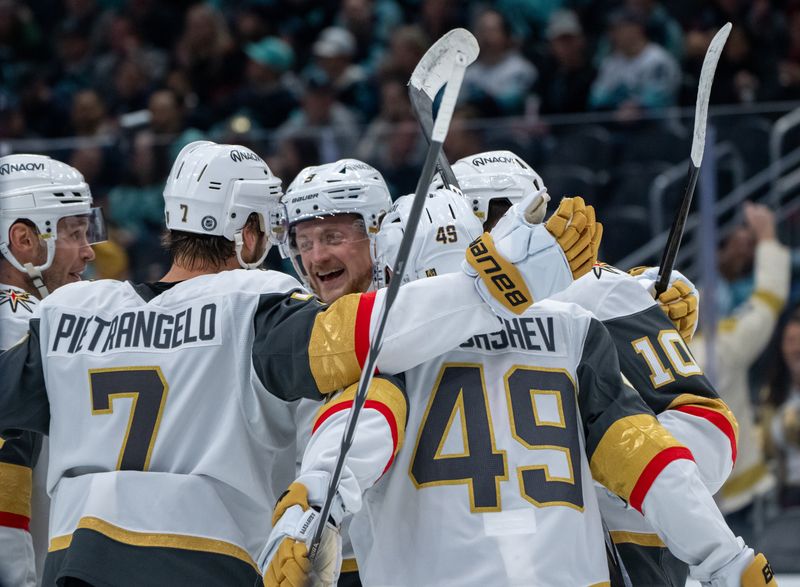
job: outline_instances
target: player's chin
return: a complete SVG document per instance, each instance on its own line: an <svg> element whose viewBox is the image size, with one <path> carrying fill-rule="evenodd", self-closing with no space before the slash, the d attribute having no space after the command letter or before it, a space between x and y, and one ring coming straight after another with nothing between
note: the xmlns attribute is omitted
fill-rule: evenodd
<svg viewBox="0 0 800 587"><path fill-rule="evenodd" d="M65 283L72 283L77 282L82 280L82 271L80 272L71 272L67 274L67 279L66 277Z"/></svg>

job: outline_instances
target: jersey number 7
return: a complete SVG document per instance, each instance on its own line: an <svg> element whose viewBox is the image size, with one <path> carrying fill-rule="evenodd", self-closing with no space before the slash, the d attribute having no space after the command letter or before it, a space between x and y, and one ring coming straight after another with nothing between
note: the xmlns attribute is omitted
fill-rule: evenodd
<svg viewBox="0 0 800 587"><path fill-rule="evenodd" d="M496 449L493 428L481 364L444 364L422 420L410 468L410 476L418 488L450 484L467 484L469 492L471 512L488 512L501 510L500 482L509 479L506 451ZM582 511L583 495L575 386L569 374L564 370L514 366L505 374L504 381L512 437L532 452L530 462L516 469L521 495L536 506L566 506ZM459 454L445 454L443 449L458 414L464 451ZM572 463L577 454L577 465Z"/></svg>
<svg viewBox="0 0 800 587"><path fill-rule="evenodd" d="M127 398L131 399L131 411L116 466L116 470L131 470L144 471L148 469L153 448L157 435L168 390L168 386L160 367L130 367L89 370L92 415L105 415L113 413L113 400Z"/></svg>

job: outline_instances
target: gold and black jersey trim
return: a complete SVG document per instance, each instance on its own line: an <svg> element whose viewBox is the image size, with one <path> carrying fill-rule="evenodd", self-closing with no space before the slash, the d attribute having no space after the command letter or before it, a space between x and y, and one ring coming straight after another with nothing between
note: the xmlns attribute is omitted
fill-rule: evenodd
<svg viewBox="0 0 800 587"><path fill-rule="evenodd" d="M80 519L75 531L82 529L92 530L113 540L130 546L172 548L184 550L226 555L246 563L257 571L257 566L255 562L245 549L225 541L203 537L185 535L181 534L137 532L123 528L96 517L87 516ZM54 552L69 548L73 541L74 534L55 536L50 541L48 552Z"/></svg>
<svg viewBox="0 0 800 587"><path fill-rule="evenodd" d="M373 378L363 409L374 409L384 416L389 427L392 438L393 448L392 455L384 468L383 473L388 470L404 441L408 410L408 402L404 387L404 380L400 377L377 376ZM312 435L323 423L336 413L351 409L354 403L358 385L353 384L320 408L314 422Z"/></svg>
<svg viewBox="0 0 800 587"><path fill-rule="evenodd" d="M31 512L32 473L31 467L8 463L0 463L0 526L23 529L28 531Z"/></svg>
<svg viewBox="0 0 800 587"><path fill-rule="evenodd" d="M254 318L255 335L252 354L254 368L261 382L272 394L289 401L304 397L318 399L357 381L369 347L369 328L376 293L346 295L327 307L316 299L290 293L261 295Z"/></svg>
<svg viewBox="0 0 800 587"><path fill-rule="evenodd" d="M618 531L612 530L609 533L614 544L630 544L647 547L666 548L665 543L659 538L657 534L651 533L644 533L625 531Z"/></svg>

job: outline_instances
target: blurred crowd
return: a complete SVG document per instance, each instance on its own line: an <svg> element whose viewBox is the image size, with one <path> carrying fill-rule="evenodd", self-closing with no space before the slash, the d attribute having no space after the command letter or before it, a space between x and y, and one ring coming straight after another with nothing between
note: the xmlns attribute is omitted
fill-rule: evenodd
<svg viewBox="0 0 800 587"><path fill-rule="evenodd" d="M727 20L735 23L718 68L710 102L717 105L800 100L800 0L499 0L492 2L445 0L30 0L0 0L0 155L16 145L38 146L27 150L49 154L81 170L112 226L113 241L97 249L96 276L156 280L167 262L158 240L163 226L163 186L172 161L186 143L201 138L247 145L260 154L287 186L303 167L347 157L359 157L381 170L395 197L414 190L425 147L405 89L411 73L430 43L455 26L465 26L477 36L482 54L467 72L446 148L451 160L495 147L515 150L535 165L556 197L570 191L593 198L606 224L624 229L607 232L605 258L612 262L634 248L648 213L645 193L653 176L687 157L690 131L652 122L665 108L694 105L700 67L711 37ZM739 483L723 491L733 523L741 522L742 533L762 531L769 494L783 507L800 507L800 294L791 288L789 254L780 253L774 219L765 208L744 208L741 226L725 239L719 251L719 349L728 345L742 354L733 386L742 397L727 397L757 449L735 473ZM749 176L765 166L770 119L718 125L721 140L736 126L735 142ZM560 134L547 120L583 112L604 112L607 124ZM758 341L742 329L752 308L763 310ZM724 357L716 357L717 373L726 368ZM796 233L788 245L800 246Z"/></svg>

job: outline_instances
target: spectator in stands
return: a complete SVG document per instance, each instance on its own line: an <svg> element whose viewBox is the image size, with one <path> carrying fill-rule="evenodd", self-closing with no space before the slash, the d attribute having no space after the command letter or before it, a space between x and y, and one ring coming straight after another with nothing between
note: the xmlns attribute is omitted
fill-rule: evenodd
<svg viewBox="0 0 800 587"><path fill-rule="evenodd" d="M500 116L519 115L524 112L526 99L537 78L537 71L534 65L522 56L515 45L509 23L502 13L489 9L481 13L474 22L473 29L480 46L480 53L477 60L466 71L463 84L462 95L466 101L473 105L485 116Z"/></svg>
<svg viewBox="0 0 800 587"><path fill-rule="evenodd" d="M402 24L402 13L395 0L343 0L340 10L334 21L338 27L347 29L353 36L355 43L354 51L351 56L354 62L364 67L367 72L373 72L381 60L393 30Z"/></svg>
<svg viewBox="0 0 800 587"><path fill-rule="evenodd" d="M358 146L357 158L368 162L381 171L391 193L395 197L414 191L419 168L424 158L426 145L424 138L419 130L419 126L412 112L404 78L387 78L381 85L381 109L378 115L368 126Z"/></svg>
<svg viewBox="0 0 800 587"><path fill-rule="evenodd" d="M171 164L185 145L196 140L201 140L205 137L199 130L185 125L185 107L174 92L168 89L161 89L151 95L148 104L148 108L150 115L149 125L140 132L145 133L148 137L146 141L152 146L154 161L153 175L163 181L168 175ZM138 133L133 142L136 144Z"/></svg>
<svg viewBox="0 0 800 587"><path fill-rule="evenodd" d="M72 135L84 137L100 136L110 134L115 127L113 120L108 117L106 105L98 93L91 89L84 89L76 93L72 99L70 119Z"/></svg>
<svg viewBox="0 0 800 587"><path fill-rule="evenodd" d="M463 3L453 0L422 0L419 7L419 12L413 15L414 19L419 19L419 25L427 37L434 40L439 38L451 29L461 26L466 27L468 23L464 20L465 16L468 12L462 9Z"/></svg>
<svg viewBox="0 0 800 587"><path fill-rule="evenodd" d="M108 219L125 232L119 234L122 241L130 252L131 272L137 277L145 275L146 269L154 262L165 261L159 242L159 236L162 230L163 220L163 190L165 177L156 160L153 135L148 132L141 132L135 136L128 172L121 179L120 184L111 189L108 195Z"/></svg>
<svg viewBox="0 0 800 587"><path fill-rule="evenodd" d="M194 92L198 98L198 107L207 118L206 124L210 125L215 119L215 109L221 106L224 101L230 98L238 87L244 65L244 55L235 45L223 15L209 4L201 3L195 5L187 11L183 33L177 42L174 53L175 61L185 73Z"/></svg>
<svg viewBox="0 0 800 587"><path fill-rule="evenodd" d="M800 98L800 3L788 13L788 34L787 45L780 57L779 70L779 82L781 90L780 97L782 99L796 100Z"/></svg>
<svg viewBox="0 0 800 587"><path fill-rule="evenodd" d="M47 54L43 36L29 8L16 0L1 0L0 5L0 72L5 83L14 82L19 72L17 71L23 62L41 58Z"/></svg>
<svg viewBox="0 0 800 587"><path fill-rule="evenodd" d="M542 114L550 114L582 112L586 110L591 85L596 75L596 71L588 59L586 48L586 42L581 25L576 14L568 9L553 13L547 28L548 51L541 69L541 76L537 83L536 91L541 100L539 109Z"/></svg>
<svg viewBox="0 0 800 587"><path fill-rule="evenodd" d="M321 72L313 72L306 77L300 108L293 113L288 121L278 129L278 135L281 139L300 136L314 138L320 157L320 163L330 162L353 155L355 150L360 132L357 118L350 110L336 100L336 91L330 79Z"/></svg>
<svg viewBox="0 0 800 587"><path fill-rule="evenodd" d="M389 44L389 49L379 67L378 72L381 77L397 77L407 81L411 76L417 64L431 43L419 26L401 26L393 32Z"/></svg>
<svg viewBox="0 0 800 587"><path fill-rule="evenodd" d="M56 66L55 77L56 81L54 89L57 100L68 101L77 90L92 86L94 79L94 59L91 51L90 36L90 26L84 22L74 19L65 21L60 25L57 35L58 59Z"/></svg>
<svg viewBox="0 0 800 587"><path fill-rule="evenodd" d="M290 46L284 41L276 37L267 37L246 46L245 51L248 58L245 72L247 83L236 94L226 114L241 113L251 118L262 128L273 129L284 123L299 103L290 86L289 72L294 62L294 54Z"/></svg>
<svg viewBox="0 0 800 587"><path fill-rule="evenodd" d="M313 46L314 66L323 72L331 80L336 92L337 100L346 106L354 110L366 118L371 117L375 109L367 79L366 71L360 65L353 63L356 50L356 39L347 29L339 27L330 27L323 30Z"/></svg>
<svg viewBox="0 0 800 587"><path fill-rule="evenodd" d="M620 122L628 122L638 120L644 110L651 110L675 105L680 82L680 73L678 65L665 49L649 40L646 33L646 18L639 12L628 9L622 9L612 15L609 21L609 29L612 51L601 63L598 76L591 88L590 105L593 109L614 110Z"/></svg>
<svg viewBox="0 0 800 587"><path fill-rule="evenodd" d="M765 463L762 439L757 428L755 413L748 381L748 370L767 346L789 292L790 270L789 251L777 241L774 214L765 206L745 202L744 209L745 224L737 228L724 242L718 257L720 276L728 284L746 279L752 268L753 284L750 294L736 307L732 304L720 304L720 315L728 315L718 323L713 359L706 356L703 336L695 337L690 348L701 366L708 364L708 360L714 360L719 394L733 412L738 422L738 454L732 473L718 495L719 505L734 533L752 543L755 501L774 487L774 480Z"/></svg>
<svg viewBox="0 0 800 587"><path fill-rule="evenodd" d="M449 131L444 145L444 149L450 161L454 161L470 155L484 151L484 142L476 125L478 113L472 106L458 106L453 115Z"/></svg>
<svg viewBox="0 0 800 587"><path fill-rule="evenodd" d="M625 6L631 10L640 12L644 18L648 38L666 49L676 61L680 62L683 57L683 31L677 20L673 18L659 0L625 0Z"/></svg>
<svg viewBox="0 0 800 587"><path fill-rule="evenodd" d="M781 345L778 364L769 387L768 402L777 409L771 421L766 423L766 433L771 435L772 442L778 453L780 466L779 471L781 483L780 490L780 502L783 507L800 507L800 307L796 307L789 317L780 337Z"/></svg>

